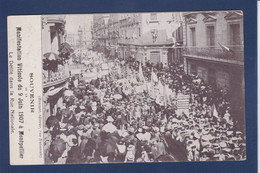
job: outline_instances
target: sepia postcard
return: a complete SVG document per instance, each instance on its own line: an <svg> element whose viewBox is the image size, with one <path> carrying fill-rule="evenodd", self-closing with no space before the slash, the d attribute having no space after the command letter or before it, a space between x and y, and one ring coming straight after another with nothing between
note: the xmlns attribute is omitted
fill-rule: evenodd
<svg viewBox="0 0 260 173"><path fill-rule="evenodd" d="M8 16L9 123L10 145L10 165L71 164L82 164L152 162L233 161L246 160L245 93L244 64L244 35L243 12L238 10L224 11L161 12L140 13L114 13L54 15L32 15Z"/></svg>

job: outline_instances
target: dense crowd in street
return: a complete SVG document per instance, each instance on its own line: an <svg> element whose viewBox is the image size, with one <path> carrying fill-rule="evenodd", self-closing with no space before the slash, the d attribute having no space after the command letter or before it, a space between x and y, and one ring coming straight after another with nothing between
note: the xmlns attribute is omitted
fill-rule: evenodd
<svg viewBox="0 0 260 173"><path fill-rule="evenodd" d="M212 161L235 160L244 160L246 155L245 137L244 130L238 127L238 122L233 119L232 108L228 91L215 88L205 83L202 78L195 75L186 75L182 66L176 65L165 67L161 64L154 65L148 62L143 64L133 60L127 62L115 60L115 71L111 70L109 74L101 76L88 82L84 81L80 76L71 78L69 86L64 92L63 99L63 106L54 111L55 113L46 120L47 129L45 143L45 161L50 164L55 163L62 164L128 162L181 161ZM189 100L189 106L187 110L178 110L177 104L178 98L183 95L188 96Z"/></svg>

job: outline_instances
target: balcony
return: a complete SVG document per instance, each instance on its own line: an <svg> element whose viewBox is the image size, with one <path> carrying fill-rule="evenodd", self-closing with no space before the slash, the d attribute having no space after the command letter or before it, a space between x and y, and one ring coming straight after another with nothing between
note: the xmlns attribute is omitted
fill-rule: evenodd
<svg viewBox="0 0 260 173"><path fill-rule="evenodd" d="M69 75L68 70L65 70L65 68L63 69L56 71L58 72L46 71L44 69L43 74L43 88L45 88L57 85L67 81L69 77Z"/></svg>
<svg viewBox="0 0 260 173"><path fill-rule="evenodd" d="M212 61L227 63L235 64L240 65L244 65L244 47L242 46L229 46L228 48L231 50L226 50L219 47L188 47L183 49L183 55L184 57L188 57L196 59L200 59Z"/></svg>

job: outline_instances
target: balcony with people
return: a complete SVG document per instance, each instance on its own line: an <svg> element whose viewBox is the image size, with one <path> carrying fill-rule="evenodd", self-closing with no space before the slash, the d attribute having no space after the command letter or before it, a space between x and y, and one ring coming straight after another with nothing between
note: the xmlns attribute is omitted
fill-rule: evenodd
<svg viewBox="0 0 260 173"><path fill-rule="evenodd" d="M52 86L54 86L60 84L64 82L69 78L69 74L65 67L60 68L59 70L55 71L44 71L43 74L43 87L46 88Z"/></svg>
<svg viewBox="0 0 260 173"><path fill-rule="evenodd" d="M60 84L68 80L69 76L68 63L68 61L73 50L69 44L65 42L60 45L59 54L52 52L45 53L43 56L43 87L45 88L56 85Z"/></svg>

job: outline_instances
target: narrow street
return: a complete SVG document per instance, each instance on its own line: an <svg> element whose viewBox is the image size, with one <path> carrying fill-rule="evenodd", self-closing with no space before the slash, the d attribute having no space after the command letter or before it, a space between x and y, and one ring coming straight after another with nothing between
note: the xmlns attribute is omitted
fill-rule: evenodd
<svg viewBox="0 0 260 173"><path fill-rule="evenodd" d="M64 42L59 46L58 53L48 52L44 54L43 65L44 74L45 138L45 162L49 164L104 163L119 162L162 162L244 160L246 156L244 111L243 45L241 45L240 24L232 24L229 31L223 31L223 33L233 33L232 44L219 42L223 39L214 34L218 27L204 25L209 20L213 20L212 16L220 19L215 21L218 26L225 25L220 21L225 20L241 19L241 12L212 12L204 13L200 12L192 13L186 13L158 13L104 14L97 14L88 16L91 24L77 25L73 32L67 32ZM196 24L206 28L205 34L200 35L203 31L198 31L190 22L196 19L201 21ZM197 47L204 44L198 37L207 39L207 45ZM66 27L57 26L57 32ZM67 25L66 21L61 21L63 25ZM48 27L43 30L48 34ZM57 37L66 33L62 32Z"/></svg>

